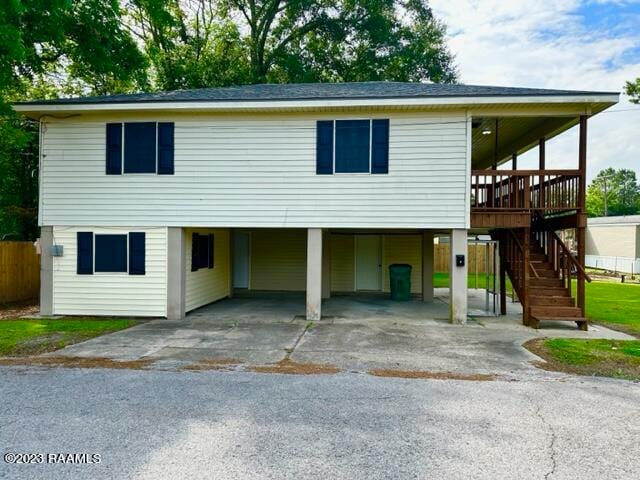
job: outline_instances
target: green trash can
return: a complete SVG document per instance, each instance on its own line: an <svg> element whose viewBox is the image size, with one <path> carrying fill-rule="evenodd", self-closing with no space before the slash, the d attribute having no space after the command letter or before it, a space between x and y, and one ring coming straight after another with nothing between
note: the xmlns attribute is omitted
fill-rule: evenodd
<svg viewBox="0 0 640 480"><path fill-rule="evenodd" d="M412 266L408 264L393 264L389 266L391 299L398 301L405 301L410 299L411 295L411 274Z"/></svg>

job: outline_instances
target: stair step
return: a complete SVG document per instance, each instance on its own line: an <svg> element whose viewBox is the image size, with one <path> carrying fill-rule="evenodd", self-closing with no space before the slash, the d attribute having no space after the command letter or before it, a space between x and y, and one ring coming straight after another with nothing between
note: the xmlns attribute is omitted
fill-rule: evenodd
<svg viewBox="0 0 640 480"><path fill-rule="evenodd" d="M530 285L534 287L563 287L562 281L558 278L536 278L532 275L530 278Z"/></svg>
<svg viewBox="0 0 640 480"><path fill-rule="evenodd" d="M537 295L530 295L530 302L531 306L562 306L575 307L575 300L567 295L567 296Z"/></svg>
<svg viewBox="0 0 640 480"><path fill-rule="evenodd" d="M567 306L531 306L531 316L539 320L543 318L566 319L574 320L582 317L582 312L580 308Z"/></svg>
<svg viewBox="0 0 640 480"><path fill-rule="evenodd" d="M535 320L540 321L565 321L586 322L587 320L586 318L582 317L561 317L551 316L547 317L541 316L534 316Z"/></svg>
<svg viewBox="0 0 640 480"><path fill-rule="evenodd" d="M570 297L569 293L565 287L543 287L545 286L540 287L532 286L529 291L531 296L542 296L565 297Z"/></svg>

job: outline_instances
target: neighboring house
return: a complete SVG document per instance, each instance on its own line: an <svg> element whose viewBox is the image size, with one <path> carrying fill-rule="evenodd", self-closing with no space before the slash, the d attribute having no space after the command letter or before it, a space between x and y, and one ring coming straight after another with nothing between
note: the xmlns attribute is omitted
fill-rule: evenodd
<svg viewBox="0 0 640 480"><path fill-rule="evenodd" d="M623 272L635 274L640 273L640 215L629 216L607 217L589 218L587 222L586 239L586 266L618 272Z"/></svg>
<svg viewBox="0 0 640 480"><path fill-rule="evenodd" d="M433 298L433 234L450 236L450 321L465 322L467 315L467 236L491 233L500 243L503 276L508 273L524 306L524 322L535 326L541 318L574 320L584 327L584 277L579 269L577 307L567 288L563 258L570 262L551 230L577 227L583 238L587 118L618 102L618 93L411 83L371 82L334 84L265 85L27 102L15 105L15 109L41 122L40 217L43 244L41 309L44 314L129 315L180 318L193 309L232 295L235 289L266 291L306 291L308 319L320 319L322 299L337 293L389 291L388 264L400 262L413 265L413 293L428 301ZM581 131L575 170L547 170L543 142L580 123ZM540 170L515 170L517 155L540 145ZM51 245L63 246L60 256L51 257ZM513 170L495 170L506 161L513 161ZM507 308L503 287L501 309Z"/></svg>

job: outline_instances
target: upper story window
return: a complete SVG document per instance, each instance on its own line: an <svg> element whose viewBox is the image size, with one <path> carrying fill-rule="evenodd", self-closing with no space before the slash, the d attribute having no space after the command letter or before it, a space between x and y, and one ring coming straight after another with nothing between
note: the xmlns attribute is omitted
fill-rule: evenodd
<svg viewBox="0 0 640 480"><path fill-rule="evenodd" d="M109 123L106 127L106 173L111 175L147 173L156 174L174 174L174 124L165 122L131 122L129 123Z"/></svg>
<svg viewBox="0 0 640 480"><path fill-rule="evenodd" d="M316 151L317 173L322 174L345 173L370 173L375 174L388 173L389 141L389 119L376 119L372 120L349 120L317 121Z"/></svg>

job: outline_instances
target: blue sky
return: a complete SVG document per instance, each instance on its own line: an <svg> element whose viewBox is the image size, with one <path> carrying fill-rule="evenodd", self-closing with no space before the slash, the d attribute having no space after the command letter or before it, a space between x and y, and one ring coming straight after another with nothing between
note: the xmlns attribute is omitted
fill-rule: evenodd
<svg viewBox="0 0 640 480"><path fill-rule="evenodd" d="M465 83L606 91L622 91L625 81L640 77L640 0L539 0L535 2L520 0L430 0L435 14L447 24L450 37L449 44L456 58L461 81ZM627 98L623 96L620 103L611 109L620 113L604 113L592 118L589 133L589 179L600 170L609 166L634 169L640 178L640 107L629 103ZM548 142L548 163L555 168L572 168L576 166L577 150L577 133L574 129ZM523 167L535 167L536 152L531 152L522 162Z"/></svg>

